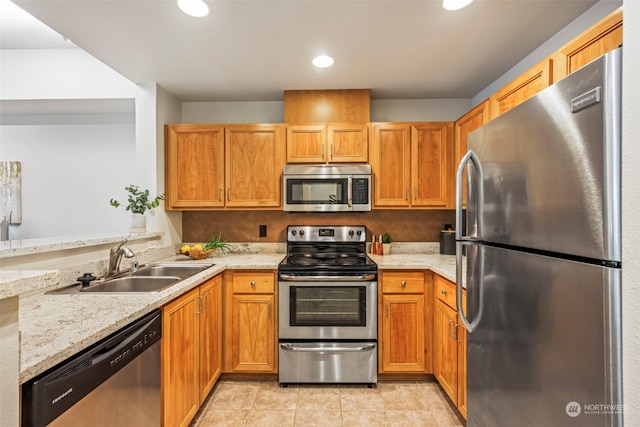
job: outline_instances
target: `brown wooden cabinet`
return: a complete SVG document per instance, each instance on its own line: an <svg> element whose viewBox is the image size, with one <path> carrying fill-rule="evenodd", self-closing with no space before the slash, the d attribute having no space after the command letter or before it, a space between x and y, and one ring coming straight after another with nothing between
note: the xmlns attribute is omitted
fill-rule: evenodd
<svg viewBox="0 0 640 427"><path fill-rule="evenodd" d="M372 137L371 161L374 178L374 208L453 208L453 183L451 179L453 175L453 122L434 122L432 123L372 123L370 133Z"/></svg>
<svg viewBox="0 0 640 427"><path fill-rule="evenodd" d="M174 426L188 426L221 373L221 351L222 345L221 324L222 320L221 313L222 277L218 275L169 303L163 307L162 372L161 382L162 386L163 425L167 427Z"/></svg>
<svg viewBox="0 0 640 427"><path fill-rule="evenodd" d="M334 123L328 124L287 125L287 163L349 163L368 162L368 148L367 125L359 123Z"/></svg>
<svg viewBox="0 0 640 427"><path fill-rule="evenodd" d="M434 354L433 367L434 375L450 398L466 419L466 408L467 395L466 390L466 332L460 323L456 301L456 291L455 284L434 273L433 285L434 299L434 327L433 338ZM463 304L465 303L466 297L463 290Z"/></svg>
<svg viewBox="0 0 640 427"><path fill-rule="evenodd" d="M491 120L506 112L528 99L553 83L553 60L550 58L546 58L497 92L490 96L491 114Z"/></svg>
<svg viewBox="0 0 640 427"><path fill-rule="evenodd" d="M281 206L281 175L285 160L285 148L284 125L277 124L255 125L169 125L165 127L166 150L165 154L166 172L165 186L167 194L165 206L167 210L202 210L216 208L277 208Z"/></svg>
<svg viewBox="0 0 640 427"><path fill-rule="evenodd" d="M277 373L276 351L277 341L276 325L277 321L276 288L276 271L249 271L229 270L224 273L225 313L225 343L223 369L225 373Z"/></svg>
<svg viewBox="0 0 640 427"><path fill-rule="evenodd" d="M425 321L430 318L428 306L424 301L429 299L429 288L427 284L430 273L422 271L381 271L379 277L379 284L378 309L380 346L379 351L379 373L431 373L430 330L430 322Z"/></svg>
<svg viewBox="0 0 640 427"><path fill-rule="evenodd" d="M285 160L284 125L272 124L265 125L226 125L225 146L226 154L225 159L226 207L281 207L281 176Z"/></svg>
<svg viewBox="0 0 640 427"><path fill-rule="evenodd" d="M563 47L552 56L554 61L554 81L557 81L575 71L579 68L600 56L619 47L622 43L623 31L622 33L623 18L622 7L597 23L575 39Z"/></svg>
<svg viewBox="0 0 640 427"><path fill-rule="evenodd" d="M467 138L470 133L490 121L490 105L489 98L475 107L457 120L454 125L455 138L454 163L450 182L455 183L458 166L462 158L467 153ZM463 202L463 206L466 206L466 180L463 180L462 196ZM458 202L454 200L454 206Z"/></svg>
<svg viewBox="0 0 640 427"><path fill-rule="evenodd" d="M166 183L165 188L166 194L165 209L170 210L188 208L215 208L224 206L224 125L192 125L165 125L165 165Z"/></svg>

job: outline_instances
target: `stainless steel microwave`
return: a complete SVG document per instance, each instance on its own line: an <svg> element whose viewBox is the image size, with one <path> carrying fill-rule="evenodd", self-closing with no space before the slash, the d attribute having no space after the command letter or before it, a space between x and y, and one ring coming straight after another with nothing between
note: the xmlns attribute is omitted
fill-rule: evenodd
<svg viewBox="0 0 640 427"><path fill-rule="evenodd" d="M341 165L285 165L283 176L284 211L293 212L363 212L371 210L371 166L362 164L343 164Z"/></svg>

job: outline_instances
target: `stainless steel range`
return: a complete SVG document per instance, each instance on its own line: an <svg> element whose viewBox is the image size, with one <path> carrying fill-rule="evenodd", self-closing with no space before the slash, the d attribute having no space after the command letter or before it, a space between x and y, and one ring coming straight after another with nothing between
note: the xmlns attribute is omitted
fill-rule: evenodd
<svg viewBox="0 0 640 427"><path fill-rule="evenodd" d="M279 382L285 386L289 383L364 383L371 385L377 382L377 265L366 256L366 228L362 226L289 226L287 230L287 256L279 266Z"/></svg>

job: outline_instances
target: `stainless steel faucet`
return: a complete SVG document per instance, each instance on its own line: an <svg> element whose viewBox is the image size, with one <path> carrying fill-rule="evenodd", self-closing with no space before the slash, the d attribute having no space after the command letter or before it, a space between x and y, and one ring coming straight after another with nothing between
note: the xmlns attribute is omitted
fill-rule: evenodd
<svg viewBox="0 0 640 427"><path fill-rule="evenodd" d="M110 249L108 270L105 277L107 278L111 276L119 273L119 268L121 260L123 255L127 258L131 258L135 256L135 254L129 247L123 246L127 241L127 238L120 243L116 246Z"/></svg>

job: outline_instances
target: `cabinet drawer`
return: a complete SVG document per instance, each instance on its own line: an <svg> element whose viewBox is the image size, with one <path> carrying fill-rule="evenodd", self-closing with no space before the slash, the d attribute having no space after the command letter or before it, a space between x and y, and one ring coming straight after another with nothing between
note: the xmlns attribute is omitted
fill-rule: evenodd
<svg viewBox="0 0 640 427"><path fill-rule="evenodd" d="M436 298L437 298L455 310L457 310L456 299L456 285L452 282L434 273L434 291Z"/></svg>
<svg viewBox="0 0 640 427"><path fill-rule="evenodd" d="M273 272L236 272L233 274L232 285L233 293L274 293L275 287L275 277Z"/></svg>
<svg viewBox="0 0 640 427"><path fill-rule="evenodd" d="M383 272L380 273L382 285L382 293L424 293L425 273L421 271Z"/></svg>

